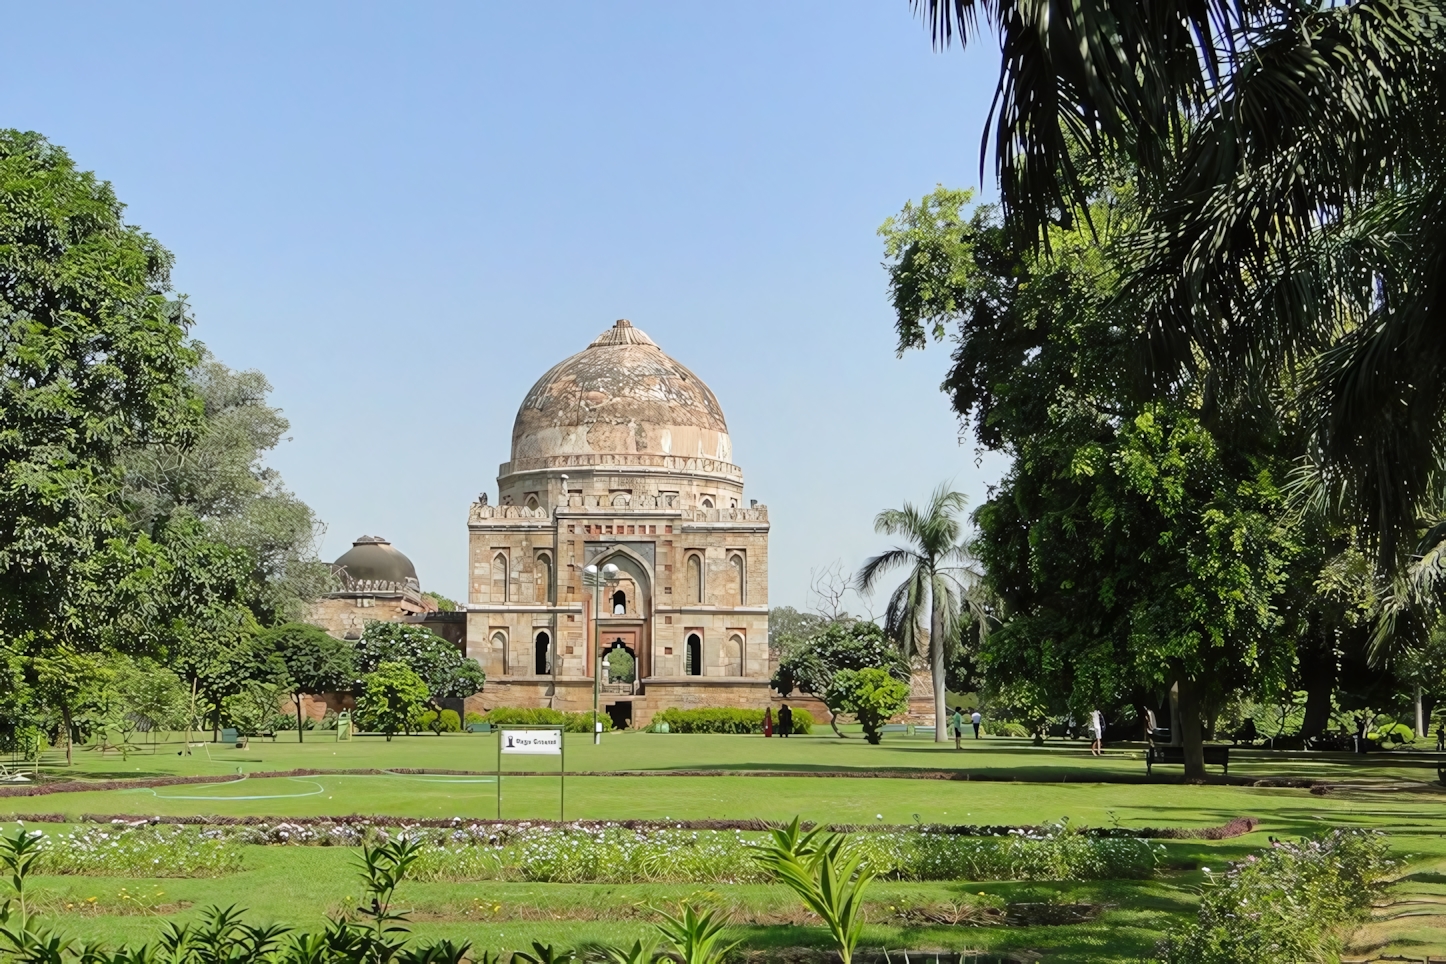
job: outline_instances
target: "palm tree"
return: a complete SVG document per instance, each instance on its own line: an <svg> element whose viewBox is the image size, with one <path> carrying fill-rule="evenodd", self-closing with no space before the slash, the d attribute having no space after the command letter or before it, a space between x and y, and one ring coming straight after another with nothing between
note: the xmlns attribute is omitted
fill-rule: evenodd
<svg viewBox="0 0 1446 964"><path fill-rule="evenodd" d="M1004 54L990 132L1007 226L1022 244L1048 246L1050 225L1088 217L1090 186L1127 156L1144 216L1136 265L1126 295L1144 325L1141 366L1162 391L1206 372L1222 389L1268 393L1307 366L1305 409L1315 430L1322 480L1336 492L1389 567L1403 565L1446 440L1446 343L1440 318L1446 307L1446 162L1446 5L1440 0L1359 0L1336 4L1281 4L1252 0L1081 0L1075 3L1028 3L1023 0L912 0L940 45L992 37Z"/></svg>
<svg viewBox="0 0 1446 964"><path fill-rule="evenodd" d="M947 741L945 658L951 645L956 642L963 623L961 615L970 602L968 592L979 576L971 566L973 559L962 539L963 525L959 516L968 501L964 494L939 485L921 510L906 501L902 509L886 509L875 518L875 531L885 534L905 536L912 546L895 547L869 559L859 572L855 583L861 593L871 593L886 571L905 567L908 575L889 597L885 615L885 631L907 655L927 655L933 678L936 742Z"/></svg>

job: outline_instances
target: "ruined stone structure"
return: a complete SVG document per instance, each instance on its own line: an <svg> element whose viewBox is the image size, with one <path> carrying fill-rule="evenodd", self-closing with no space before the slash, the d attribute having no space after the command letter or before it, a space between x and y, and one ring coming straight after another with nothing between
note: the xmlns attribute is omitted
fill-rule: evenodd
<svg viewBox="0 0 1446 964"><path fill-rule="evenodd" d="M498 505L484 493L470 509L466 650L488 674L485 692L469 700L469 710L505 706L544 706L567 711L591 710L595 667L602 666L601 703L619 724L643 725L660 709L714 706L763 707L769 704L767 508L744 498L742 471L732 463L731 443L721 406L704 382L623 319L581 351L552 368L531 388L515 418L510 461L500 466ZM586 584L584 566L617 567L617 579L599 588ZM600 600L597 640L592 634L594 601Z"/></svg>

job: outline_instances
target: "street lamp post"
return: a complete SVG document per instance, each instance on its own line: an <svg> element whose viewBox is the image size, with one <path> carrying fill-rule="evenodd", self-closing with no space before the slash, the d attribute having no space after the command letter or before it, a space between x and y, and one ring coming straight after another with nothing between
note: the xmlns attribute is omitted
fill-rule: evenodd
<svg viewBox="0 0 1446 964"><path fill-rule="evenodd" d="M593 613L594 643L594 686L592 719L594 744L600 744L601 730L598 719L602 657L599 622L601 593L604 587L617 581L620 570L614 564L609 563L600 568L594 564L587 565L583 571L584 585L593 586L595 596Z"/></svg>

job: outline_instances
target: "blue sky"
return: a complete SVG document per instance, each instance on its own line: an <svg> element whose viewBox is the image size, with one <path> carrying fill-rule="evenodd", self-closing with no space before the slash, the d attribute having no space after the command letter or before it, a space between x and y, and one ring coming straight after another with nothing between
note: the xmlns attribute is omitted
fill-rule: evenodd
<svg viewBox="0 0 1446 964"><path fill-rule="evenodd" d="M270 461L328 525L324 556L335 558L361 533L385 535L415 560L423 586L460 598L465 583L465 508L507 458L515 408L537 376L624 316L706 380L721 399L750 495L771 506L771 602L805 606L811 572L839 560L848 571L886 543L872 532L873 514L951 479L977 504L1004 464L965 445L938 385L948 364L946 346L896 360L877 225L936 184L977 186L979 137L997 73L997 49L935 52L906 0L789 3L17 4L7 8L7 55L0 63L0 125L40 131L116 186L130 217L176 253L176 287L190 297L202 339L228 365L265 371L293 430Z"/></svg>

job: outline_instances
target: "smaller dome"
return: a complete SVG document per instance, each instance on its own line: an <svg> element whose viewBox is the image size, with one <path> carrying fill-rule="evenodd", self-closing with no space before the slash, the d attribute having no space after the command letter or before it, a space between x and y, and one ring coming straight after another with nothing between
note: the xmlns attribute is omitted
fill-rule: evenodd
<svg viewBox="0 0 1446 964"><path fill-rule="evenodd" d="M336 560L331 568L348 591L399 591L407 588L419 589L419 583L413 563L384 538L364 535L355 541L352 548Z"/></svg>

